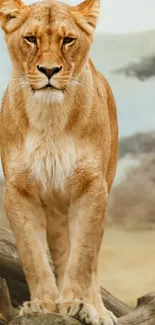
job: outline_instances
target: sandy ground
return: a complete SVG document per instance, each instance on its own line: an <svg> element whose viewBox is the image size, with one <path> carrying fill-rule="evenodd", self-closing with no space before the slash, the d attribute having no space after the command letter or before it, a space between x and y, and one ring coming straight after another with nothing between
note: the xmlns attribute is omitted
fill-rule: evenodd
<svg viewBox="0 0 155 325"><path fill-rule="evenodd" d="M119 229L110 228L105 231L105 235L101 251L100 258L100 275L101 283L105 288L123 301L132 306L136 304L137 298L147 293L155 290L155 231L126 231Z"/></svg>

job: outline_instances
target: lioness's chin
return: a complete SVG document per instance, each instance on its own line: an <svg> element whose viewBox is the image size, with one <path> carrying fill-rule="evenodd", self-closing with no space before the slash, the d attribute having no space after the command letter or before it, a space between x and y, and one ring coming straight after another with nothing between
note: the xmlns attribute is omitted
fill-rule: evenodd
<svg viewBox="0 0 155 325"><path fill-rule="evenodd" d="M64 92L61 90L51 89L53 90L49 89L39 89L41 90L36 90L33 94L34 97L37 102L40 102L44 104L59 103L61 103L63 101L64 97Z"/></svg>

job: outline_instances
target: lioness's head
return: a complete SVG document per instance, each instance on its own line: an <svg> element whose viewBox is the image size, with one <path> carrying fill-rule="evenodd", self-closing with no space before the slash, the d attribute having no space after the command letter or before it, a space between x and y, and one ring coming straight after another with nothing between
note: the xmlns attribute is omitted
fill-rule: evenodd
<svg viewBox="0 0 155 325"><path fill-rule="evenodd" d="M10 55L14 68L26 78L33 92L59 91L64 92L69 83L76 80L76 77L80 72L87 60L92 40L92 36L96 25L99 12L99 0L87 0L76 6L71 6L52 0L45 1L36 3L30 6L25 5L19 0L0 0L0 19L2 28L5 32L6 40Z"/></svg>

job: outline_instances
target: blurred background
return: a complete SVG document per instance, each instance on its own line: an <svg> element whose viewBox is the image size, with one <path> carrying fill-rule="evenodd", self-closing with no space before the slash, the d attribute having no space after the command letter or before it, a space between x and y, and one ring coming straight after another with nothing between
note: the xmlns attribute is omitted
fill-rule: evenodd
<svg viewBox="0 0 155 325"><path fill-rule="evenodd" d="M96 31L94 43L91 50L91 56L96 66L107 78L114 93L118 111L119 131L119 159L116 177L110 196L105 235L100 256L100 272L101 282L104 287L119 298L130 305L135 305L138 297L150 291L155 290L155 169L155 0L103 0L101 4L101 13L98 26ZM0 64L1 68L0 79L0 102L8 81L11 69L11 65L4 41L4 34L0 31ZM8 227L2 203L3 181L2 171L0 171L0 225ZM72 0L68 1L71 5L79 2ZM29 0L24 2L28 4Z"/></svg>

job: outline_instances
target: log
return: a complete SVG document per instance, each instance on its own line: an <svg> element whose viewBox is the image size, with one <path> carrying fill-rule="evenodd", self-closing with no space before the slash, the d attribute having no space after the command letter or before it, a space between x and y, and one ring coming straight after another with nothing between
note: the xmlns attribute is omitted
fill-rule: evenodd
<svg viewBox="0 0 155 325"><path fill-rule="evenodd" d="M0 306L1 318L0 316L1 321L8 322L9 322L13 319L18 315L18 311L12 305L8 288L7 284L5 280L0 278Z"/></svg>
<svg viewBox="0 0 155 325"><path fill-rule="evenodd" d="M14 239L11 232L3 228L0 228L0 299L0 325L4 325L9 323L12 325L79 325L83 324L79 321L70 317L54 313L50 314L38 315L39 314L19 317L19 310L16 308L23 302L29 299L29 293L28 288L15 246ZM118 318L118 325L155 325L155 291L142 297L137 300L137 306L135 310L126 305L102 288L101 289L102 298L106 307L114 313ZM2 277L6 279L5 281Z"/></svg>
<svg viewBox="0 0 155 325"><path fill-rule="evenodd" d="M6 284L4 280L0 279L0 312L3 316L5 310L5 318L4 322L0 320L0 325L4 325L10 321L8 320L13 320L9 323L12 325L69 325L82 325L80 321L77 320L70 317L54 313L52 314L38 315L36 314L27 316L17 317L18 311L11 307L11 301L8 295L8 291L6 291L7 298L1 295L1 288L6 287ZM126 315L118 318L118 325L155 325L155 293L151 293L139 299L138 298L138 303L137 308L133 311ZM3 301L3 297L7 304L8 309ZM140 300L140 306L139 304Z"/></svg>
<svg viewBox="0 0 155 325"><path fill-rule="evenodd" d="M29 300L29 292L22 269L20 264L19 259L15 246L15 242L12 234L10 231L0 227L0 277L6 279L10 294L13 306L17 307L22 304L25 300Z"/></svg>
<svg viewBox="0 0 155 325"><path fill-rule="evenodd" d="M155 325L155 292L153 293L151 293L151 296L149 300L148 298L148 304L139 306L133 311L127 315L124 316L119 318L118 320L118 324L121 325ZM143 301L143 297L139 299ZM150 294L147 294L148 297ZM145 298L144 299L145 301Z"/></svg>

